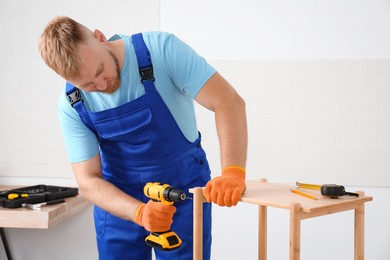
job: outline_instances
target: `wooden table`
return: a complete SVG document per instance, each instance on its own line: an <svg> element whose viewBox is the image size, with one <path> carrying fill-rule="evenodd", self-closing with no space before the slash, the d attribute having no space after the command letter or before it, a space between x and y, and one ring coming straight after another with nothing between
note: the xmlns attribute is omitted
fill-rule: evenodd
<svg viewBox="0 0 390 260"><path fill-rule="evenodd" d="M65 198L65 203L62 203L43 207L39 210L34 210L23 208L10 209L2 207L0 207L0 231L6 253L9 260L12 259L8 246L4 231L4 228L18 228L41 229L47 229L53 226L92 205L92 204L79 194L79 195L73 197ZM0 186L0 190L5 190L17 188L16 186Z"/></svg>
<svg viewBox="0 0 390 260"><path fill-rule="evenodd" d="M358 192L360 197L342 196L337 199L333 199L322 197L318 191L304 191L315 196L317 200L310 199L306 197L291 192L289 188L296 188L287 185L268 182L265 180L255 181L251 180L246 182L247 188L241 199L242 202L258 205L259 209L258 228L258 260L267 260L267 207L274 207L290 210L290 260L300 260L300 234L301 220L335 213L350 210L355 210L354 225L354 260L364 260L364 203L372 200L372 197L364 195L364 192ZM203 218L202 211L202 204L205 200L202 192L202 188L194 188L189 191L194 194L194 260L198 260L202 259L202 222Z"/></svg>

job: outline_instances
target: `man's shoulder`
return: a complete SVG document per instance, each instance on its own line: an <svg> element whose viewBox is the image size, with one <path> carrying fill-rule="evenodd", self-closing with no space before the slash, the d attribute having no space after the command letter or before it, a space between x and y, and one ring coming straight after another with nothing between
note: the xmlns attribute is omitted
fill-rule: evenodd
<svg viewBox="0 0 390 260"><path fill-rule="evenodd" d="M142 33L144 39L163 39L172 37L176 37L175 36L173 33L162 31L142 31L144 32L140 32L128 35L120 34L116 34L110 37L109 40L110 41L114 41L114 40L130 38L134 35L140 33Z"/></svg>
<svg viewBox="0 0 390 260"><path fill-rule="evenodd" d="M142 32L142 33L144 37L157 38L164 38L174 36L172 33L163 31L144 31L146 32Z"/></svg>

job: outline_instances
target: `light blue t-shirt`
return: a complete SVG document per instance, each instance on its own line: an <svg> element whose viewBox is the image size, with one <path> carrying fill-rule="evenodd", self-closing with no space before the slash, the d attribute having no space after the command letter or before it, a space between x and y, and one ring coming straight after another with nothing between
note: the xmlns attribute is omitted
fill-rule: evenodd
<svg viewBox="0 0 390 260"><path fill-rule="evenodd" d="M172 34L161 32L147 32L142 35L150 52L154 71L156 89L167 106L185 137L191 142L195 141L198 136L193 100L207 81L216 71L200 56L186 44ZM124 65L121 71L121 86L114 94L107 94L96 92L81 92L87 110L95 112L117 107L143 95L145 91L140 79L135 52L131 41L131 36L115 35L109 41L123 39L125 47ZM69 160L73 162L79 162L87 160L95 156L99 151L98 143L96 137L82 122L76 110L72 108L67 99L64 89L58 103L58 111Z"/></svg>

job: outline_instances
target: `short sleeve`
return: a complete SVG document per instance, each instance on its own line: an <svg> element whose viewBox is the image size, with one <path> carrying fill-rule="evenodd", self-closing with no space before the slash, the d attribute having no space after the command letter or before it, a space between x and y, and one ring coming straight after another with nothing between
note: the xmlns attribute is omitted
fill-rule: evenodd
<svg viewBox="0 0 390 260"><path fill-rule="evenodd" d="M207 61L188 45L173 34L165 33L161 33L160 39L158 38L160 49L159 51L165 68L173 81L175 86L184 94L194 99L199 91L216 71ZM150 46L154 46L152 42Z"/></svg>
<svg viewBox="0 0 390 260"><path fill-rule="evenodd" d="M58 114L61 127L66 147L68 158L70 162L79 162L84 161L90 159L95 156L99 153L98 143L97 138L94 133L89 130L83 123L80 118L77 112L68 102L65 96L65 92L59 99L58 104Z"/></svg>

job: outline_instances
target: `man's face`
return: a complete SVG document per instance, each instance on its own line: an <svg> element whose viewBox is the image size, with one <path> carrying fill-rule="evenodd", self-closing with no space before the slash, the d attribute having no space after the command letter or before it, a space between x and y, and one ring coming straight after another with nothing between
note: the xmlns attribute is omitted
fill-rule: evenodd
<svg viewBox="0 0 390 260"><path fill-rule="evenodd" d="M89 45L81 44L79 48L79 52L81 63L80 78L70 82L81 90L88 92L100 92L108 94L114 93L120 86L120 68L116 57L114 53L101 44L95 44Z"/></svg>

